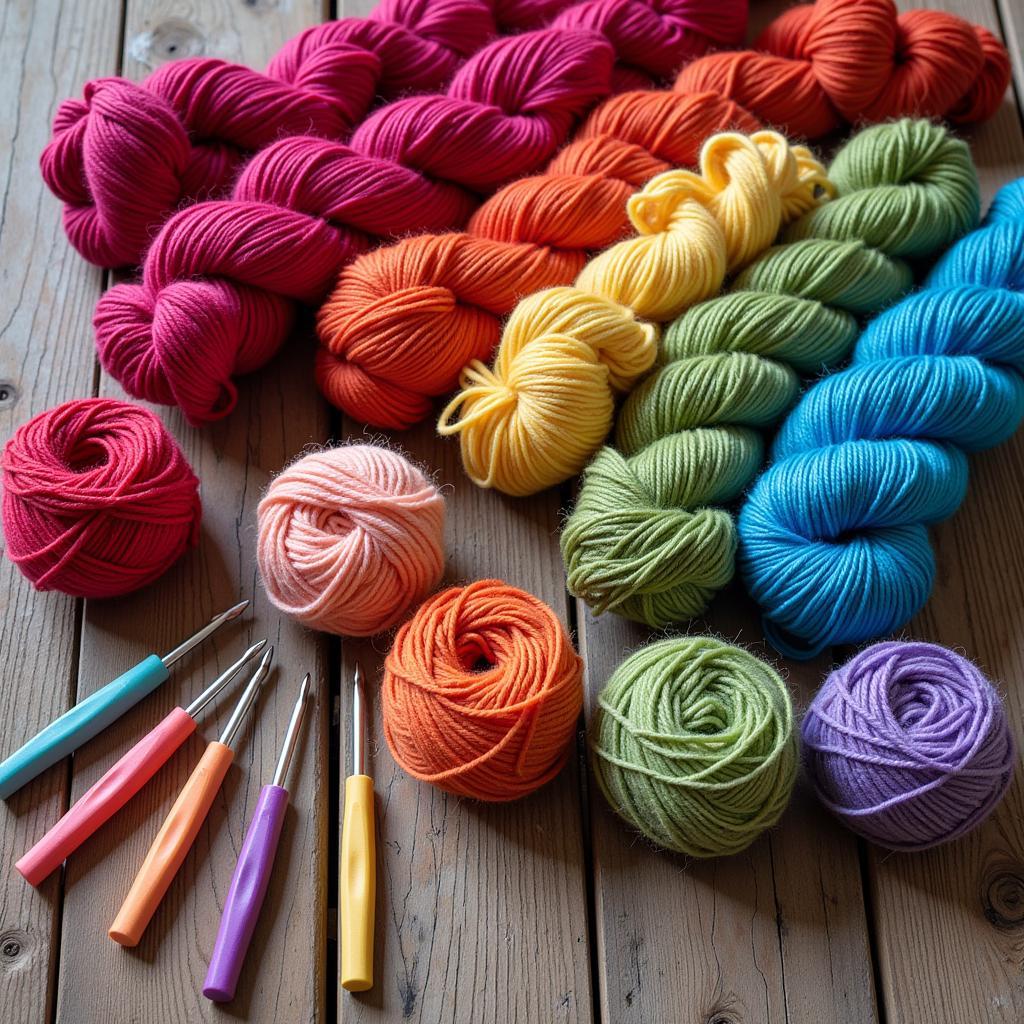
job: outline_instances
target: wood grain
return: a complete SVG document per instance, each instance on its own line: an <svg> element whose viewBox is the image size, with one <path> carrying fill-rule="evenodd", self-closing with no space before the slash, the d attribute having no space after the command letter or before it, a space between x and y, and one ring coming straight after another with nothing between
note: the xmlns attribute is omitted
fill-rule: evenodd
<svg viewBox="0 0 1024 1024"><path fill-rule="evenodd" d="M78 259L64 260L67 248L60 222L60 206L45 188L37 170L39 154L48 138L50 120L59 101L76 90L83 79L109 70L115 61L120 5L109 2L78 4L23 0L4 4L0 16L0 154L0 269L0 445L29 417L68 398L90 394L94 376L89 317L101 287L101 274ZM48 1019L55 989L60 895L59 877L52 878L37 892L10 867L67 805L67 762L50 769L3 804L0 816L0 1018L7 1024ZM0 558L0 756L5 756L66 709L73 698L76 667L79 603L60 594L37 594L6 558Z"/></svg>
<svg viewBox="0 0 1024 1024"><path fill-rule="evenodd" d="M230 1014L251 1021L320 1021L326 1007L327 715L326 641L284 619L265 601L255 568L255 505L269 478L306 445L326 438L328 422L324 405L311 396L312 346L308 337L296 337L271 367L244 380L238 410L225 422L204 432L191 429L176 411L157 410L180 441L202 482L204 518L201 547L141 594L105 603L86 602L77 692L84 696L144 653L164 651L240 594L254 599L253 614L226 629L178 669L164 688L87 746L76 761L72 795L77 796L121 753L175 704L185 702L254 639L266 635L275 646L277 670L236 744L237 759L188 858L137 950L123 950L108 939L105 933L159 824L207 741L217 736L240 690L237 685L204 714L199 730L140 796L71 861L67 869L56 1020L70 1024L88 1020L212 1021L224 1015L200 993L230 877L259 789L270 779L301 675L309 669L318 681L318 696L290 782L292 798L263 915ZM318 0L275 6L222 2L187 5L140 0L127 5L124 28L124 71L137 79L165 58L206 54L262 67L286 38L324 16ZM117 385L102 377L101 394L121 395Z"/></svg>
<svg viewBox="0 0 1024 1024"><path fill-rule="evenodd" d="M1019 777L992 819L970 836L927 854L898 855L871 848L869 870L883 999L889 1024L959 1024L964 1021L1015 1022L1024 1019L1024 787ZM908 628L906 634L962 650L1002 686L1015 736L1024 736L1024 535L1024 438L1019 432L1008 444L972 459L969 496L957 515L932 532L939 575L930 603ZM1011 92L996 119L970 133L972 149L981 176L985 206L1000 185L1024 172L1024 140ZM998 31L999 24L993 4L979 0L935 4Z"/></svg>
<svg viewBox="0 0 1024 1024"><path fill-rule="evenodd" d="M509 1024L586 1022L592 1020L584 860L578 775L572 762L554 782L529 798L506 805L488 805L460 800L409 778L395 765L380 730L380 707L373 707L372 767L378 799L377 981L372 991L356 996L343 993L338 1016L344 1024L406 1020L426 1024ZM558 502L555 493L520 502L474 487L463 474L456 444L437 439L431 423L394 439L415 461L436 472L448 498L446 580L453 584L494 576L525 589L549 603L565 621L568 611L557 544ZM387 642L344 645L343 676L349 680L357 657L370 680L378 680ZM350 689L342 685L342 772L350 772Z"/></svg>

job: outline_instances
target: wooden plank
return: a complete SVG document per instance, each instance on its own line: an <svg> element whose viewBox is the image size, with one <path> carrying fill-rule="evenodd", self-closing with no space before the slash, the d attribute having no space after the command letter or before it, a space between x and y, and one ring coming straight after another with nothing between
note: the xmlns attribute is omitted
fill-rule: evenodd
<svg viewBox="0 0 1024 1024"><path fill-rule="evenodd" d="M1014 69L1016 99L1019 106L1024 96L1024 7L1016 0L997 0L997 12L1003 36L1009 51Z"/></svg>
<svg viewBox="0 0 1024 1024"><path fill-rule="evenodd" d="M857 843L822 812L811 794L799 784L791 805L779 825L739 856L701 862L654 850L614 815L594 785L591 794L597 948L595 952L603 1019L620 1024L658 1020L708 1021L717 1024L774 1024L778 1022L872 1022L876 1017L869 937ZM806 704L831 663L823 657L810 664L785 663L764 642L754 608L736 586L717 599L705 623L693 623L686 633L708 632L738 642L773 662L789 683L798 709ZM596 618L578 601L582 649L587 661L588 719L606 679L628 653L660 635L610 614ZM749 30L753 36L789 4L771 2L752 5Z"/></svg>
<svg viewBox="0 0 1024 1024"><path fill-rule="evenodd" d="M110 71L116 62L120 3L22 2L6 3L0 15L0 88L5 98L0 118L2 199L0 218L0 444L33 415L72 397L92 393L93 361L89 336L92 307L101 289L101 274L78 259L63 260L67 249L57 204L38 174L38 162L57 104L86 78ZM37 892L10 867L67 805L67 762L50 770L4 803L0 814L0 988L0 1022L18 1024L50 1015L56 975L61 888L56 876ZM59 594L38 595L5 557L0 560L0 733L3 757L68 707L73 698L76 664L79 602Z"/></svg>
<svg viewBox="0 0 1024 1024"><path fill-rule="evenodd" d="M584 1022L592 1020L584 861L578 771L573 761L554 782L528 798L505 806L462 801L408 777L395 764L381 732L379 707L373 707L372 767L378 799L378 880L375 988L357 997L342 993L338 1018L346 1024L403 1020L424 1024L522 1024L529 1022ZM555 493L520 501L476 488L464 475L456 444L439 441L429 423L394 439L416 462L436 472L448 498L446 581L459 584L495 575L547 601L565 621L568 609L557 543L558 503ZM370 680L378 680L387 642L344 645L343 676L349 680L357 657ZM350 689L342 686L342 773L350 772Z"/></svg>
<svg viewBox="0 0 1024 1024"><path fill-rule="evenodd" d="M824 815L801 787L779 826L736 857L694 862L653 848L616 817L595 787L591 786L592 825L597 934L596 962L600 986L602 1020L628 1024L660 1020L712 1021L716 1024L773 1024L785 1021L866 1022L875 1020L868 939L855 842ZM611 615L596 618L580 603L581 641L587 660L588 719L606 679L627 654L654 638L649 630ZM806 702L825 665L784 666L762 642L751 608L738 592L729 591L718 600L707 623L694 623L689 634L712 633L747 646L775 663L794 689L798 707Z"/></svg>
<svg viewBox="0 0 1024 1024"><path fill-rule="evenodd" d="M1024 955L1022 903L1024 896L1024 781L1019 777L993 818L973 835L927 854L899 855L872 848L868 861L884 1005L889 1024L959 1024L964 1021L1015 1022L1024 1018ZM969 497L955 517L932 532L939 572L933 596L923 613L910 624L906 634L961 649L1003 687L1015 736L1024 736L1024 621L1019 610L1024 606L1024 522L1017 512L1024 503L1024 439L1019 432L1008 444L972 459ZM1024 173L1024 147L1020 118L1011 92L995 120L971 132L972 149L981 177L985 204L1001 184ZM987 0L949 0L938 5L998 31L995 6Z"/></svg>
<svg viewBox="0 0 1024 1024"><path fill-rule="evenodd" d="M251 1022L322 1020L325 1014L328 692L325 672L327 639L303 630L270 607L258 582L254 555L256 503L269 478L306 445L326 438L329 425L324 405L312 396L312 342L298 337L272 367L243 381L239 407L228 421L204 432L190 429L176 411L159 410L182 443L202 482L205 512L202 545L151 588L125 600L87 604L78 685L84 695L146 651L166 649L239 594L254 598L254 613L246 622L230 628L174 674L172 681L90 745L76 765L73 792L78 795L126 748L176 703L187 701L252 639L266 635L276 647L278 669L236 746L237 758L191 853L138 948L129 952L104 935L159 824L197 760L206 741L217 736L238 692L237 686L203 717L200 731L120 817L73 860L68 869L56 1020L70 1024L88 1020L213 1020L221 1014L200 992L230 877L259 789L270 779L301 674L309 669L318 680L318 695L291 781L292 798L265 908L231 1012ZM205 53L262 67L284 40L325 14L318 0L285 5L194 4L130 0L124 38L126 73L138 78L165 57ZM121 394L115 384L103 378L101 393Z"/></svg>

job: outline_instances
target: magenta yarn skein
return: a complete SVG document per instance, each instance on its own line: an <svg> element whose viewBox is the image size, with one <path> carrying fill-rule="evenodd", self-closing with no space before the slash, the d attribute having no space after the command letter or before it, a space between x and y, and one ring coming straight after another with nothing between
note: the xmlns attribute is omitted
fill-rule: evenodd
<svg viewBox="0 0 1024 1024"><path fill-rule="evenodd" d="M132 403L102 398L69 401L36 416L16 430L0 456L3 489L2 512L7 555L38 590L58 590L76 597L101 598L125 594L152 582L198 541L201 512L198 481L176 441L153 412Z"/></svg>
<svg viewBox="0 0 1024 1024"><path fill-rule="evenodd" d="M1011 781L1017 753L1000 696L978 668L965 658L941 646L920 642L883 642L867 648L829 675L809 706L802 727L804 761L820 801L848 827L873 842L894 850L922 850L955 839L979 825L1001 800Z"/></svg>

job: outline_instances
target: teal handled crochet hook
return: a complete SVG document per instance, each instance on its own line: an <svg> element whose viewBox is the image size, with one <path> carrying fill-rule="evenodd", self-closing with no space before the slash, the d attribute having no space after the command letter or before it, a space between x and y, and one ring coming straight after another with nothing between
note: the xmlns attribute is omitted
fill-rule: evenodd
<svg viewBox="0 0 1024 1024"><path fill-rule="evenodd" d="M6 798L21 787L103 730L167 679L171 667L225 623L238 617L250 602L244 600L217 615L207 624L163 657L152 654L118 677L77 704L47 726L0 764L0 798Z"/></svg>

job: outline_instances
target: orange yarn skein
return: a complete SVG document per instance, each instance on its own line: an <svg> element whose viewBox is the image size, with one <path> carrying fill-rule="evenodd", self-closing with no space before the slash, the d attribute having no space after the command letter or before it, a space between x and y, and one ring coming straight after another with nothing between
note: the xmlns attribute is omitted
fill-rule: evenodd
<svg viewBox="0 0 1024 1024"><path fill-rule="evenodd" d="M918 9L899 14L892 0L819 0L792 8L769 24L755 41L753 50L715 53L693 61L679 74L674 87L682 93L711 89L742 104L790 136L823 137L852 123L877 122L900 116L943 117L960 124L988 119L997 111L1010 80L1010 61L1004 45L989 31L947 12Z"/></svg>
<svg viewBox="0 0 1024 1024"><path fill-rule="evenodd" d="M333 292L318 313L317 328L323 348L317 353L317 384L330 401L361 422L392 429L406 429L431 413L432 399L456 389L461 368L474 359L488 359L500 336L502 320L525 294L573 281L591 252L603 249L631 232L625 206L630 196L657 174L672 167L695 165L704 138L728 128L755 132L760 126L754 117L735 104L708 92L685 97L669 91L623 93L595 109L572 144L558 155L543 174L515 181L483 204L471 220L467 232L417 236L361 256L343 271Z"/></svg>
<svg viewBox="0 0 1024 1024"><path fill-rule="evenodd" d="M394 758L407 773L457 795L488 801L509 801L527 795L556 777L567 759L582 705L582 664L563 625L551 609L535 597L499 580L482 580L465 587L453 587L429 598L399 631L386 661L382 692L384 734Z"/></svg>

